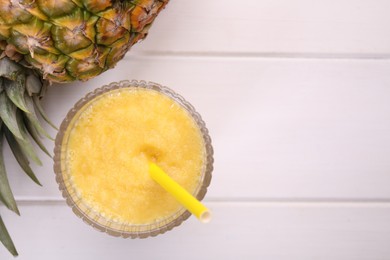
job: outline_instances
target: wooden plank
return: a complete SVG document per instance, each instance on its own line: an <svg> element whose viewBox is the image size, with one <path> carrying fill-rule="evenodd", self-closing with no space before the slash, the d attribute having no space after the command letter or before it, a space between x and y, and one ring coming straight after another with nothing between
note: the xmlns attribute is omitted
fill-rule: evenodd
<svg viewBox="0 0 390 260"><path fill-rule="evenodd" d="M53 121L59 124L76 101L93 89L113 81L124 79L146 79L164 84L173 88L191 102L204 118L210 131L215 150L215 168L213 180L207 198L212 199L317 200L390 200L390 159L390 87L389 61L378 61L362 60L358 61L340 60L228 58L137 57L133 56L123 62L115 69L89 82L73 84L67 86L55 85L49 89L44 105ZM19 199L33 197L58 198L59 194L54 178L51 159L42 155L44 167L35 167L45 188L37 187L21 173L13 161L6 166L11 173L10 180ZM54 143L47 141L47 145L51 151ZM8 151L7 160L12 160Z"/></svg>
<svg viewBox="0 0 390 260"><path fill-rule="evenodd" d="M332 0L326 1L292 0L247 0L243 2L216 0L211 1L203 0L193 1L189 0L171 1L166 9L158 18L151 29L150 34L143 44L134 47L134 51L172 53L236 53L244 53L266 55L301 55L350 56L357 57L390 55L390 17L387 12L390 8L390 2L386 0Z"/></svg>
<svg viewBox="0 0 390 260"><path fill-rule="evenodd" d="M390 209L388 204L361 205L337 204L312 205L308 204L285 204L251 203L240 204L232 203L209 203L215 216L210 224L204 225L192 217L177 228L163 235L143 240L115 238L94 230L72 214L71 209L61 203L55 204L25 204L21 206L22 217L18 217L1 207L1 211L18 248L20 255L18 259L62 260L73 259L194 259L259 259L295 260L328 259L340 260L349 259L366 260L387 259L390 255L388 244L390 237ZM14 259L7 254L4 248L0 247L0 259Z"/></svg>

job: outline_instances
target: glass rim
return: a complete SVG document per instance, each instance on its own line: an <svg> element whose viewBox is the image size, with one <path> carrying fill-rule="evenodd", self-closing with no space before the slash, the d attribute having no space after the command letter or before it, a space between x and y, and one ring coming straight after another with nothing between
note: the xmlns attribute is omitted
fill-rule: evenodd
<svg viewBox="0 0 390 260"><path fill-rule="evenodd" d="M66 131L74 118L83 107L100 96L111 91L127 88L143 88L157 91L172 99L184 108L191 116L195 121L201 132L205 146L206 155L205 156L205 168L202 176L194 195L198 200L202 200L207 192L207 189L211 182L213 167L213 150L210 137L204 121L194 107L180 95L168 87L152 82L132 80L133 81L126 80L118 82L113 82L96 89L83 97L71 108L62 122L55 140L54 157L54 171L56 176L56 180L62 195L65 199L68 206L71 207L74 214L80 218L86 223L98 230L114 236L137 238L144 238L161 234L178 226L184 221L190 217L191 213L184 209L180 210L164 220L160 225L153 224L135 225L131 225L136 229L132 230L123 230L117 227L118 226L107 220L108 225L104 224L103 217L93 217L89 214L88 210L84 209L75 201L65 183L62 167L62 152L63 142Z"/></svg>

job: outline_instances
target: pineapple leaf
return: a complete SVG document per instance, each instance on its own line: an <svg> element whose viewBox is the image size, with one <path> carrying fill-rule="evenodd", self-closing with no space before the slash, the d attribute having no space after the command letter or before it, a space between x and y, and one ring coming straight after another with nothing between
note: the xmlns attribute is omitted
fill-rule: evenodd
<svg viewBox="0 0 390 260"><path fill-rule="evenodd" d="M19 109L16 114L16 120L22 136L22 138L16 138L16 139L25 155L30 158L36 163L41 166L43 164L42 163L38 157L30 140L25 126L23 120L22 112Z"/></svg>
<svg viewBox="0 0 390 260"><path fill-rule="evenodd" d="M0 197L1 201L5 204L6 207L13 211L17 214L20 215L19 211L17 206L9 184L8 179L6 172L2 150L3 138L3 130L2 130L4 126L0 123L0 153Z"/></svg>
<svg viewBox="0 0 390 260"><path fill-rule="evenodd" d="M29 96L33 96L35 94L40 94L42 87L42 83L38 78L38 77L33 74L31 74L26 77L26 83L25 87L27 92Z"/></svg>
<svg viewBox="0 0 390 260"><path fill-rule="evenodd" d="M13 256L18 256L18 253L10 236L2 219L0 215L0 240L2 243L8 250Z"/></svg>
<svg viewBox="0 0 390 260"><path fill-rule="evenodd" d="M26 118L25 123L27 129L31 136L35 142L40 148L43 152L45 152L48 156L52 158L52 156L48 151L44 145L41 140L38 132L33 123L28 120L28 118Z"/></svg>
<svg viewBox="0 0 390 260"><path fill-rule="evenodd" d="M41 104L38 96L37 95L33 95L32 97L34 102L34 104L42 118L51 126L56 130L58 130L58 129L50 120L44 111L44 110Z"/></svg>
<svg viewBox="0 0 390 260"><path fill-rule="evenodd" d="M15 80L17 76L20 72L22 70L20 66L16 63L12 61L7 58L4 58L0 59L0 76L11 80Z"/></svg>
<svg viewBox="0 0 390 260"><path fill-rule="evenodd" d="M22 134L18 126L17 120L16 118L17 108L8 98L5 92L1 92L3 93L0 93L0 116L2 120L4 123L13 134L16 138L23 139Z"/></svg>
<svg viewBox="0 0 390 260"><path fill-rule="evenodd" d="M50 139L50 140L54 140L44 129L41 125L37 116L35 112L33 99L29 96L26 93L25 98L26 104L28 108L31 113L27 114L25 114L28 122L32 124L36 131L39 135L43 135Z"/></svg>
<svg viewBox="0 0 390 260"><path fill-rule="evenodd" d="M27 158L21 149L20 146L12 134L8 129L4 129L5 136L10 147L12 152L14 155L17 161L26 174L37 184L41 186L42 186L38 179L31 168L30 168L28 159Z"/></svg>
<svg viewBox="0 0 390 260"><path fill-rule="evenodd" d="M17 80L13 81L6 79L3 80L3 84L6 91L7 95L12 102L19 108L25 112L30 113L26 105L24 97L25 89L25 83L26 79L24 74L19 74L16 79Z"/></svg>

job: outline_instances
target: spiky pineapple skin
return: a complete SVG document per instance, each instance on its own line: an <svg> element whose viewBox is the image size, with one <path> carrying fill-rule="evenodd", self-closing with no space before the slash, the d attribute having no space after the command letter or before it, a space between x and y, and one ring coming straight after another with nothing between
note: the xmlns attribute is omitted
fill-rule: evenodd
<svg viewBox="0 0 390 260"><path fill-rule="evenodd" d="M0 46L4 50L3 55L12 54L11 59L22 59L40 72L45 79L54 82L66 82L78 80L85 81L115 66L123 57L133 44L146 37L149 27L155 18L168 2L168 0L25 0L0 0L0 40L7 43Z"/></svg>

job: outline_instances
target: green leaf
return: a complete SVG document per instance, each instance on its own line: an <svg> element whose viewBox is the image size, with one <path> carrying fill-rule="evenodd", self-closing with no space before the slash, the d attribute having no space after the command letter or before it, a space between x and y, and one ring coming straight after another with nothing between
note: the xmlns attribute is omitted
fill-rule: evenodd
<svg viewBox="0 0 390 260"><path fill-rule="evenodd" d="M0 130L0 198L6 207L13 211L17 214L20 215L19 211L17 206L9 184L4 163L3 152L2 153L3 143L3 132L2 127L5 127L1 125Z"/></svg>
<svg viewBox="0 0 390 260"><path fill-rule="evenodd" d="M16 117L17 108L8 98L5 92L1 92L3 93L0 93L0 116L3 121L8 128L13 134L16 138L23 139L23 137L18 125Z"/></svg>
<svg viewBox="0 0 390 260"><path fill-rule="evenodd" d="M0 240L3 244L13 256L18 256L18 253L11 238L1 217L0 215Z"/></svg>
<svg viewBox="0 0 390 260"><path fill-rule="evenodd" d="M40 94L42 88L42 84L43 84L37 76L33 74L29 74L26 78L26 83L25 87L27 92L29 96L33 96L35 93L36 95Z"/></svg>
<svg viewBox="0 0 390 260"><path fill-rule="evenodd" d="M44 111L44 110L41 104L38 96L34 95L33 94L33 98L34 104L37 109L39 113L46 122L51 126L58 131L58 129L50 120Z"/></svg>
<svg viewBox="0 0 390 260"><path fill-rule="evenodd" d="M39 120L35 112L33 99L29 96L26 93L25 98L26 104L28 109L30 112L29 114L25 114L26 117L29 122L34 127L36 131L39 135L43 135L50 139L50 140L54 140L44 129L41 125Z"/></svg>
<svg viewBox="0 0 390 260"><path fill-rule="evenodd" d="M5 136L10 147L17 161L26 174L36 183L41 186L42 186L38 179L29 165L29 162L27 158L23 152L20 146L12 134L8 129L4 129Z"/></svg>
<svg viewBox="0 0 390 260"><path fill-rule="evenodd" d="M16 106L22 110L27 113L30 113L26 105L24 97L25 89L25 85L26 79L24 74L18 74L16 80L12 80L4 79L3 85L9 98Z"/></svg>
<svg viewBox="0 0 390 260"><path fill-rule="evenodd" d="M15 135L17 141L25 155L31 159L36 163L41 166L43 164L42 163L36 153L32 144L29 139L27 130L24 124L22 113L19 109L16 114L16 120L22 136L22 138L17 138Z"/></svg>
<svg viewBox="0 0 390 260"><path fill-rule="evenodd" d="M41 149L44 152L50 157L52 158L52 156L48 151L42 142L38 133L34 126L27 118L25 121L25 125L28 131L33 139L36 143Z"/></svg>
<svg viewBox="0 0 390 260"><path fill-rule="evenodd" d="M0 94L4 89L3 82L3 78L0 77Z"/></svg>
<svg viewBox="0 0 390 260"><path fill-rule="evenodd" d="M5 57L1 59L0 60L0 76L11 80L15 80L17 76L23 69L16 63L12 61Z"/></svg>

